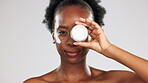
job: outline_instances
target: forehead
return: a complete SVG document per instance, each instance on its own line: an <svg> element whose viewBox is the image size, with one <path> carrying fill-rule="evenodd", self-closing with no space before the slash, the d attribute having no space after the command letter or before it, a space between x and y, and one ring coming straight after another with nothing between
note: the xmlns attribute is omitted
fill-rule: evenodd
<svg viewBox="0 0 148 83"><path fill-rule="evenodd" d="M82 8L78 6L73 6L75 5L71 6L67 6L63 8L58 11L59 14L62 14L67 16L68 15L72 15L70 16L75 15L87 15L85 16L89 15L90 11L88 9Z"/></svg>
<svg viewBox="0 0 148 83"><path fill-rule="evenodd" d="M91 12L84 8L82 8L78 6L67 6L63 8L59 10L58 10L55 16L55 22L61 24L72 24L73 23L81 17L83 18L92 19L92 17Z"/></svg>

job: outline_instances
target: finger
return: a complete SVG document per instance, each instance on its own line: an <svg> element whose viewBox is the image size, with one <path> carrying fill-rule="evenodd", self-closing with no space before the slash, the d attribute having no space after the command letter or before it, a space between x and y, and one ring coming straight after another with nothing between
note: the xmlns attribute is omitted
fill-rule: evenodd
<svg viewBox="0 0 148 83"><path fill-rule="evenodd" d="M98 28L99 30L103 31L99 24L92 20L82 18L81 17L79 21L87 24L89 28L89 26L90 26L94 28Z"/></svg>
<svg viewBox="0 0 148 83"><path fill-rule="evenodd" d="M92 32L91 34L89 34L93 40L94 39L96 38L96 34L95 36Z"/></svg>
<svg viewBox="0 0 148 83"><path fill-rule="evenodd" d="M93 30L94 29L88 29L88 34L93 38L96 36L93 34L91 34ZM74 22L77 24L83 25L87 27L88 28L86 24L84 23L78 22Z"/></svg>
<svg viewBox="0 0 148 83"><path fill-rule="evenodd" d="M102 28L95 22L91 20L86 19L86 24L90 26L90 28L96 29L102 31Z"/></svg>
<svg viewBox="0 0 148 83"><path fill-rule="evenodd" d="M87 27L89 26L85 23L81 23L83 22L76 21L75 24L80 25L82 25Z"/></svg>
<svg viewBox="0 0 148 83"><path fill-rule="evenodd" d="M90 35L90 36L95 37L94 35L96 35L96 36L104 32L102 28L95 22L94 21L82 18L79 18L81 19L77 22L76 23L76 24L80 24L86 26L87 27L89 31L88 31Z"/></svg>
<svg viewBox="0 0 148 83"><path fill-rule="evenodd" d="M86 22L86 19L82 18L80 18L79 21L84 22Z"/></svg>
<svg viewBox="0 0 148 83"><path fill-rule="evenodd" d="M94 22L94 21L82 18L81 19L80 17L79 22L85 23L89 26L91 26L96 24L98 24Z"/></svg>
<svg viewBox="0 0 148 83"><path fill-rule="evenodd" d="M85 22L88 26L92 26L93 25L91 20L86 19L86 22Z"/></svg>
<svg viewBox="0 0 148 83"><path fill-rule="evenodd" d="M77 21L76 20L75 24L80 25L82 25L91 30L95 29L93 27L88 25L88 24Z"/></svg>
<svg viewBox="0 0 148 83"><path fill-rule="evenodd" d="M91 32L93 31L89 30L88 29L88 33L92 39L95 39L96 37L96 35Z"/></svg>
<svg viewBox="0 0 148 83"><path fill-rule="evenodd" d="M92 30L92 29L96 28L95 25L95 23L91 20L81 18L80 17L80 21L81 23L81 19L82 19L82 23L88 24L87 25L87 27Z"/></svg>
<svg viewBox="0 0 148 83"><path fill-rule="evenodd" d="M88 30L88 34L91 34L92 32L92 30Z"/></svg>
<svg viewBox="0 0 148 83"><path fill-rule="evenodd" d="M96 25L96 24L98 24L93 21L88 19L80 18L79 22L86 23L87 25L92 27Z"/></svg>
<svg viewBox="0 0 148 83"><path fill-rule="evenodd" d="M86 19L85 23L83 20L83 22L79 21L75 23L78 24L84 25L90 30L97 29L96 25L97 27L97 23L96 23L93 21Z"/></svg>
<svg viewBox="0 0 148 83"><path fill-rule="evenodd" d="M103 32L98 29L94 29L93 31L92 29L92 34L97 35L101 34Z"/></svg>
<svg viewBox="0 0 148 83"><path fill-rule="evenodd" d="M75 42L72 44L82 46L83 47L90 48L91 44L90 46L90 42Z"/></svg>

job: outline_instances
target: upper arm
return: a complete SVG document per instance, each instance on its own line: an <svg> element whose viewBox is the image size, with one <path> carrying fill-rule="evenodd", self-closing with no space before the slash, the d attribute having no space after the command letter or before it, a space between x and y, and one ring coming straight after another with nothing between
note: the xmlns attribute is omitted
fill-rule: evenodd
<svg viewBox="0 0 148 83"><path fill-rule="evenodd" d="M48 82L40 78L31 78L27 80L22 83L48 83Z"/></svg>

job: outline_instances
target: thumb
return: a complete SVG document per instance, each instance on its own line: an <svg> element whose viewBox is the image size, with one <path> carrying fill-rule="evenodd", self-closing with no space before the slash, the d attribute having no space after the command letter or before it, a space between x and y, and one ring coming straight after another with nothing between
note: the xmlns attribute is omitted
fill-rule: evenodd
<svg viewBox="0 0 148 83"><path fill-rule="evenodd" d="M90 48L91 44L90 46L90 42L75 42L72 44L82 46L83 47Z"/></svg>

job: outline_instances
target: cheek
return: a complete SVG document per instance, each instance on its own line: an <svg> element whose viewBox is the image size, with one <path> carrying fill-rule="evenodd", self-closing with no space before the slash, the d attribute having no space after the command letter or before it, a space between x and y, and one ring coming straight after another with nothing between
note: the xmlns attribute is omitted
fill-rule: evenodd
<svg viewBox="0 0 148 83"><path fill-rule="evenodd" d="M63 55L63 49L61 45L62 44L56 44L56 48L59 54L59 55Z"/></svg>
<svg viewBox="0 0 148 83"><path fill-rule="evenodd" d="M56 30L54 33L54 36L56 43L60 44L66 42L68 37L67 35L59 35Z"/></svg>
<svg viewBox="0 0 148 83"><path fill-rule="evenodd" d="M81 55L87 55L87 54L89 51L89 49L84 47L82 47L82 50L83 54Z"/></svg>
<svg viewBox="0 0 148 83"><path fill-rule="evenodd" d="M56 43L60 44L61 42L60 37L59 39L59 35L56 31L54 34L54 37L56 41Z"/></svg>
<svg viewBox="0 0 148 83"><path fill-rule="evenodd" d="M57 47L62 48L66 46L67 38L69 38L65 36L65 37L59 35L55 38Z"/></svg>
<svg viewBox="0 0 148 83"><path fill-rule="evenodd" d="M69 37L65 36L61 36L59 35L58 37L61 41L62 44L65 44L67 42L67 38Z"/></svg>
<svg viewBox="0 0 148 83"><path fill-rule="evenodd" d="M56 43L56 48L57 50L60 55L64 55L65 44L61 39L61 43L60 44ZM59 39L60 39L60 38L59 37Z"/></svg>

